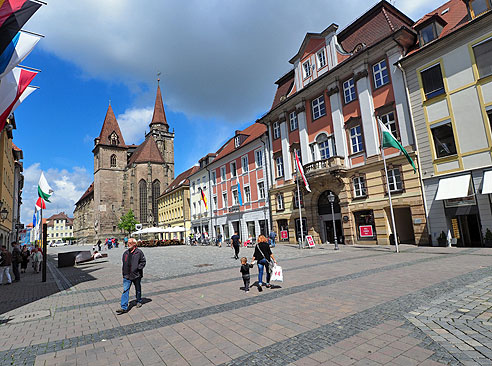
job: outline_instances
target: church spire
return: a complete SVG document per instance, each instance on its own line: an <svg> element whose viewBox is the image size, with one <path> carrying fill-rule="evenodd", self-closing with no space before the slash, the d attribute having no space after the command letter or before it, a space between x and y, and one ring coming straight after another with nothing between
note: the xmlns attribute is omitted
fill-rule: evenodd
<svg viewBox="0 0 492 366"><path fill-rule="evenodd" d="M96 144L109 145L117 146L126 147L122 134L115 116L112 108L110 103L108 108L102 128L99 136L96 140Z"/></svg>
<svg viewBox="0 0 492 366"><path fill-rule="evenodd" d="M152 120L150 124L151 129L152 129L152 125L157 124L161 124L165 125L168 130L169 127L166 118L162 97L161 91L159 83L160 79L158 79L158 85L155 103L153 115Z"/></svg>

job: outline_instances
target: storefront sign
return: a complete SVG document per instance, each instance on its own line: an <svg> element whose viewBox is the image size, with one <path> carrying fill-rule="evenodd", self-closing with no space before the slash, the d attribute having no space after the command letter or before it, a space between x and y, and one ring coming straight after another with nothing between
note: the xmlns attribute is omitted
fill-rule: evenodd
<svg viewBox="0 0 492 366"><path fill-rule="evenodd" d="M360 237L365 238L369 237L373 237L373 229L372 225L365 225L363 226L359 226L360 236Z"/></svg>
<svg viewBox="0 0 492 366"><path fill-rule="evenodd" d="M460 237L460 234L458 222L458 219L455 218L451 219L451 220L453 231L453 237L457 239L461 238Z"/></svg>
<svg viewBox="0 0 492 366"><path fill-rule="evenodd" d="M283 240L287 240L288 238L288 231L286 230L284 230L280 232L281 239Z"/></svg>
<svg viewBox="0 0 492 366"><path fill-rule="evenodd" d="M306 240L308 244L309 247L315 247L315 243L313 237L311 235L307 235L309 236L306 236Z"/></svg>

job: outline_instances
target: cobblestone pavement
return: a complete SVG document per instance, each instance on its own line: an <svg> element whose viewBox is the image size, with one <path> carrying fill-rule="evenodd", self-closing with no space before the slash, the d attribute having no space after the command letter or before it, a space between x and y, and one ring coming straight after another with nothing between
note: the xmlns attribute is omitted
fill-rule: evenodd
<svg viewBox="0 0 492 366"><path fill-rule="evenodd" d="M121 292L121 248L110 250L108 260L58 270L53 257L49 262L48 281L41 284L39 275L27 273L18 284L0 287L0 365L298 365L492 365L492 251L488 249L428 248L403 246L399 255L384 247L344 247L335 253L329 245L306 251L287 246L278 246L273 250L284 271L285 282L260 292L254 286L248 294L242 291L238 262L232 259L232 248L184 247L144 248L148 263L143 284L144 305L120 316L115 315ZM52 253L80 248L50 248ZM251 258L252 249L244 249L241 254ZM257 277L257 268L252 270L252 283Z"/></svg>

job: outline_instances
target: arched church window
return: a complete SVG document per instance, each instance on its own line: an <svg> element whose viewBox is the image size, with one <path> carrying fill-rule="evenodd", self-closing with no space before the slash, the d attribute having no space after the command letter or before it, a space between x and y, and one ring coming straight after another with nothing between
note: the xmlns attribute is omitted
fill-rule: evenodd
<svg viewBox="0 0 492 366"><path fill-rule="evenodd" d="M116 155L114 154L112 155L111 156L110 161L111 167L116 167Z"/></svg>
<svg viewBox="0 0 492 366"><path fill-rule="evenodd" d="M110 144L113 145L118 145L118 143L119 143L117 134L113 131L111 135L110 136Z"/></svg>
<svg viewBox="0 0 492 366"><path fill-rule="evenodd" d="M157 218L158 216L158 198L160 194L160 181L156 179L156 180L153 181L152 186L152 207L153 217Z"/></svg>
<svg viewBox="0 0 492 366"><path fill-rule="evenodd" d="M147 185L146 181L143 179L139 181L139 188L140 208L140 222L142 223L146 223L147 221Z"/></svg>

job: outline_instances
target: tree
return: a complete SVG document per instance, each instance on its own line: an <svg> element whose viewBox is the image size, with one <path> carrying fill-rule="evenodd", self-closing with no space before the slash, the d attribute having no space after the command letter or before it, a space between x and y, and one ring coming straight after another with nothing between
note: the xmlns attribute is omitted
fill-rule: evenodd
<svg viewBox="0 0 492 366"><path fill-rule="evenodd" d="M130 209L129 211L120 218L120 222L118 224L118 228L129 234L133 231L135 230L135 226L138 222L135 218L133 211Z"/></svg>

